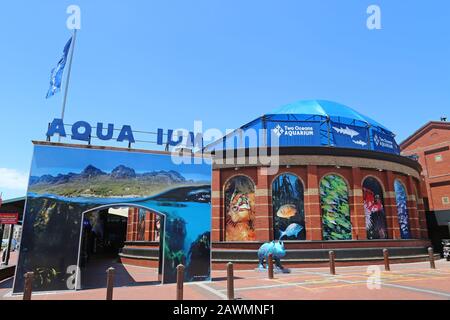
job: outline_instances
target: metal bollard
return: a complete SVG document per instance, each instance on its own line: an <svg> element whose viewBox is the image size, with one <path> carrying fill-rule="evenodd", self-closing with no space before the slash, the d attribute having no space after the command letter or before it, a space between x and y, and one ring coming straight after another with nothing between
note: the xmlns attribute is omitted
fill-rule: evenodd
<svg viewBox="0 0 450 320"><path fill-rule="evenodd" d="M269 279L273 279L274 277L274 271L273 262L273 258L272 254L269 254L268 257L267 266L268 264L268 277Z"/></svg>
<svg viewBox="0 0 450 320"><path fill-rule="evenodd" d="M113 293L114 279L114 275L115 269L111 267L107 269L107 285L106 300L113 300Z"/></svg>
<svg viewBox="0 0 450 320"><path fill-rule="evenodd" d="M27 272L24 276L25 280L24 287L23 300L31 300L32 292L32 288L34 276L34 273L32 272Z"/></svg>
<svg viewBox="0 0 450 320"><path fill-rule="evenodd" d="M390 271L390 264L389 257L389 253L388 249L383 249L384 263L385 267L385 271Z"/></svg>
<svg viewBox="0 0 450 320"><path fill-rule="evenodd" d="M228 300L234 300L234 280L233 263L229 262L228 261L227 268L227 296Z"/></svg>
<svg viewBox="0 0 450 320"><path fill-rule="evenodd" d="M436 269L434 258L434 252L432 247L429 247L428 250L429 259L430 263L430 267L433 269Z"/></svg>
<svg viewBox="0 0 450 320"><path fill-rule="evenodd" d="M177 283L176 300L183 300L183 294L184 276L184 266L181 264L177 266Z"/></svg>
<svg viewBox="0 0 450 320"><path fill-rule="evenodd" d="M336 274L335 267L335 252L333 251L329 251L329 260L330 270L330 274L334 275Z"/></svg>

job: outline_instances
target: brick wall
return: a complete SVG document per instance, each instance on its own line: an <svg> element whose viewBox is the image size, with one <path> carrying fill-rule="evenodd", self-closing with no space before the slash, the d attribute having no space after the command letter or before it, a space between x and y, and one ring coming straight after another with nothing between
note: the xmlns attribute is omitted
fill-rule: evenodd
<svg viewBox="0 0 450 320"><path fill-rule="evenodd" d="M376 178L380 183L384 192L384 199L389 239L400 239L400 234L394 188L394 182L397 178L404 184L408 197L408 207L410 219L410 226L412 237L418 239L427 237L423 206L423 200L419 198L417 189L420 188L421 181L411 176L396 172L356 167L352 168L348 167L307 165L308 166L283 166L277 174L267 176L262 174L264 169L260 167L242 167L237 170L233 168L217 168L213 170L212 193L212 218L213 224L212 241L225 241L225 214L224 187L227 180L238 175L245 175L255 183L256 198L255 202L256 210L255 226L256 232L256 241L268 241L273 239L273 215L271 193L272 182L279 174L286 173L296 174L304 185L304 199L306 240L322 240L322 232L321 211L319 189L319 182L322 177L329 174L339 174L347 183L349 194L350 213L352 226L352 239L357 240L363 240L367 239L363 201L362 183L365 178L369 176Z"/></svg>

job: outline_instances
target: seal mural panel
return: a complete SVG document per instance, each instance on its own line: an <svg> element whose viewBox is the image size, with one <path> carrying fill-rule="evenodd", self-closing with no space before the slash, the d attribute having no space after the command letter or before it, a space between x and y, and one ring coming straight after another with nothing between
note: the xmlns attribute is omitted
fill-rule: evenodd
<svg viewBox="0 0 450 320"><path fill-rule="evenodd" d="M226 228L226 241L254 241L256 237L254 226L255 212L255 187L253 182L246 176L235 176L226 183L224 191L225 195Z"/></svg>

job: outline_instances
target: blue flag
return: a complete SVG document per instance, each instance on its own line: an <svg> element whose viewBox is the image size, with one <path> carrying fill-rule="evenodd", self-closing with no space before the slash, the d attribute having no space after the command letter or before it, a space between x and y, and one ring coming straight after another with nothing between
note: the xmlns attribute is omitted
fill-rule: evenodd
<svg viewBox="0 0 450 320"><path fill-rule="evenodd" d="M51 70L50 85L49 89L46 96L47 99L52 96L57 92L60 91L62 80L64 68L66 64L67 58L71 44L72 40L72 36L66 44L63 51L63 55L59 61L56 67Z"/></svg>

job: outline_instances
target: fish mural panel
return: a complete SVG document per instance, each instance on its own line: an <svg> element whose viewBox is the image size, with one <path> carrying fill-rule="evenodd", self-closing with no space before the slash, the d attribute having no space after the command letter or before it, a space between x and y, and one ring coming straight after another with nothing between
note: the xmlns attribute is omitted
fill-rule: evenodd
<svg viewBox="0 0 450 320"><path fill-rule="evenodd" d="M409 220L409 215L407 205L407 195L406 190L403 184L398 180L394 180L394 187L396 199L397 213L401 236L402 239L411 239L410 231Z"/></svg>
<svg viewBox="0 0 450 320"><path fill-rule="evenodd" d="M380 184L374 177L369 177L364 180L363 185L363 205L365 214L365 218L367 235L367 239L386 239L388 238L386 217L384 207L383 192L382 188Z"/></svg>
<svg viewBox="0 0 450 320"><path fill-rule="evenodd" d="M304 190L303 185L299 178L293 174L286 173L278 176L272 183L272 201L274 228L274 239L287 241L290 240L305 240L306 238L304 206Z"/></svg>
<svg viewBox="0 0 450 320"><path fill-rule="evenodd" d="M337 175L327 175L320 181L320 194L322 214L322 226L323 240L351 240L352 238L351 229L350 210L348 198L349 198L347 185L343 178Z"/></svg>
<svg viewBox="0 0 450 320"><path fill-rule="evenodd" d="M255 185L248 177L240 175L234 177L227 181L224 192L225 192L226 231L226 241L253 241L256 239L256 235L254 227L255 213Z"/></svg>

